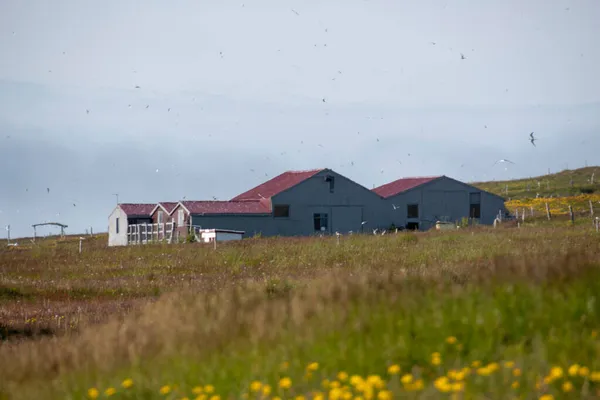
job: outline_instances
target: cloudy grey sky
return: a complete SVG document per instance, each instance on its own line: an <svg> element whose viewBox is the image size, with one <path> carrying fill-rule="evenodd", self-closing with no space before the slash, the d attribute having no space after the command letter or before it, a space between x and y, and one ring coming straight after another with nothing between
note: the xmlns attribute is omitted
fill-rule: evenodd
<svg viewBox="0 0 600 400"><path fill-rule="evenodd" d="M443 174L467 181L521 177L600 163L600 46L600 3L596 0L501 0L433 0L411 1L373 0L322 1L306 0L166 1L9 0L0 2L0 227L11 223L13 235L30 235L32 223L57 220L68 224L72 234L92 225L97 232L105 229L118 192L122 202L153 202L163 200L229 198L287 169L329 167L370 188L403 176ZM502 157L518 163L507 170L492 163ZM532 130L540 139L535 149L526 138Z"/></svg>

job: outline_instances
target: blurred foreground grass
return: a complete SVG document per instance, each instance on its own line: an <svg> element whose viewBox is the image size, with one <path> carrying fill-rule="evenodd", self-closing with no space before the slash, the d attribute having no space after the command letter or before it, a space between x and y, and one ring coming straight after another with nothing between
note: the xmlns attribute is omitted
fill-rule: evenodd
<svg viewBox="0 0 600 400"><path fill-rule="evenodd" d="M134 299L143 303L95 322L92 318L62 335L0 344L0 370L0 391L5 398L142 398L146 399L305 398L356 399L423 398L500 399L598 398L600 394L600 307L596 298L600 292L600 237L587 226L498 229L479 228L455 232L344 237L339 247L332 238L251 240L224 245L215 251L200 245L165 246L118 249L95 248L76 256L69 247L23 251L2 250L0 286L22 294L0 304L28 303L52 305L56 289L69 299L70 290L89 290L89 296L75 299L80 308L102 296L108 304Z"/></svg>

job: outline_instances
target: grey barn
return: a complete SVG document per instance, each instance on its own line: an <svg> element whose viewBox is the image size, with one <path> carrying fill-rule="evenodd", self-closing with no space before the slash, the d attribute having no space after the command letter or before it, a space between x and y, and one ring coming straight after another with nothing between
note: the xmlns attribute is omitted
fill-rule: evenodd
<svg viewBox="0 0 600 400"><path fill-rule="evenodd" d="M306 171L287 171L258 186L243 193L228 201L179 201L170 214L180 227L188 226L245 231L244 238L259 234L263 236L301 236L319 233L330 233L369 232L373 229L386 229L393 225L400 228L426 230L432 228L438 220L458 221L464 218L472 218L482 224L492 224L499 212L505 213L504 198L445 176L400 179L371 190L329 169L318 169Z"/></svg>

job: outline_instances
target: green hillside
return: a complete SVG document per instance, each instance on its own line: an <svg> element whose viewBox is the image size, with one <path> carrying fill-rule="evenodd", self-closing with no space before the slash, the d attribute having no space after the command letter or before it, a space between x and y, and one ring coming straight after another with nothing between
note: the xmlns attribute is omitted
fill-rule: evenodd
<svg viewBox="0 0 600 400"><path fill-rule="evenodd" d="M484 190L497 194L509 199L535 198L538 193L540 197L554 197L575 196L582 194L600 193L600 166L592 166L573 170L566 170L553 174L508 181L475 182L473 185Z"/></svg>

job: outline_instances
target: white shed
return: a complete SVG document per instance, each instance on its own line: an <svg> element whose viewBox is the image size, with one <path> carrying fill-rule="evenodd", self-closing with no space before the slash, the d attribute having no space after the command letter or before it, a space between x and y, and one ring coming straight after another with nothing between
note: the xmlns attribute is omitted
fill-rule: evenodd
<svg viewBox="0 0 600 400"><path fill-rule="evenodd" d="M206 243L210 243L215 241L219 242L224 241L241 240L245 232L243 231L232 230L222 229L199 229L198 232L200 236L200 241Z"/></svg>

